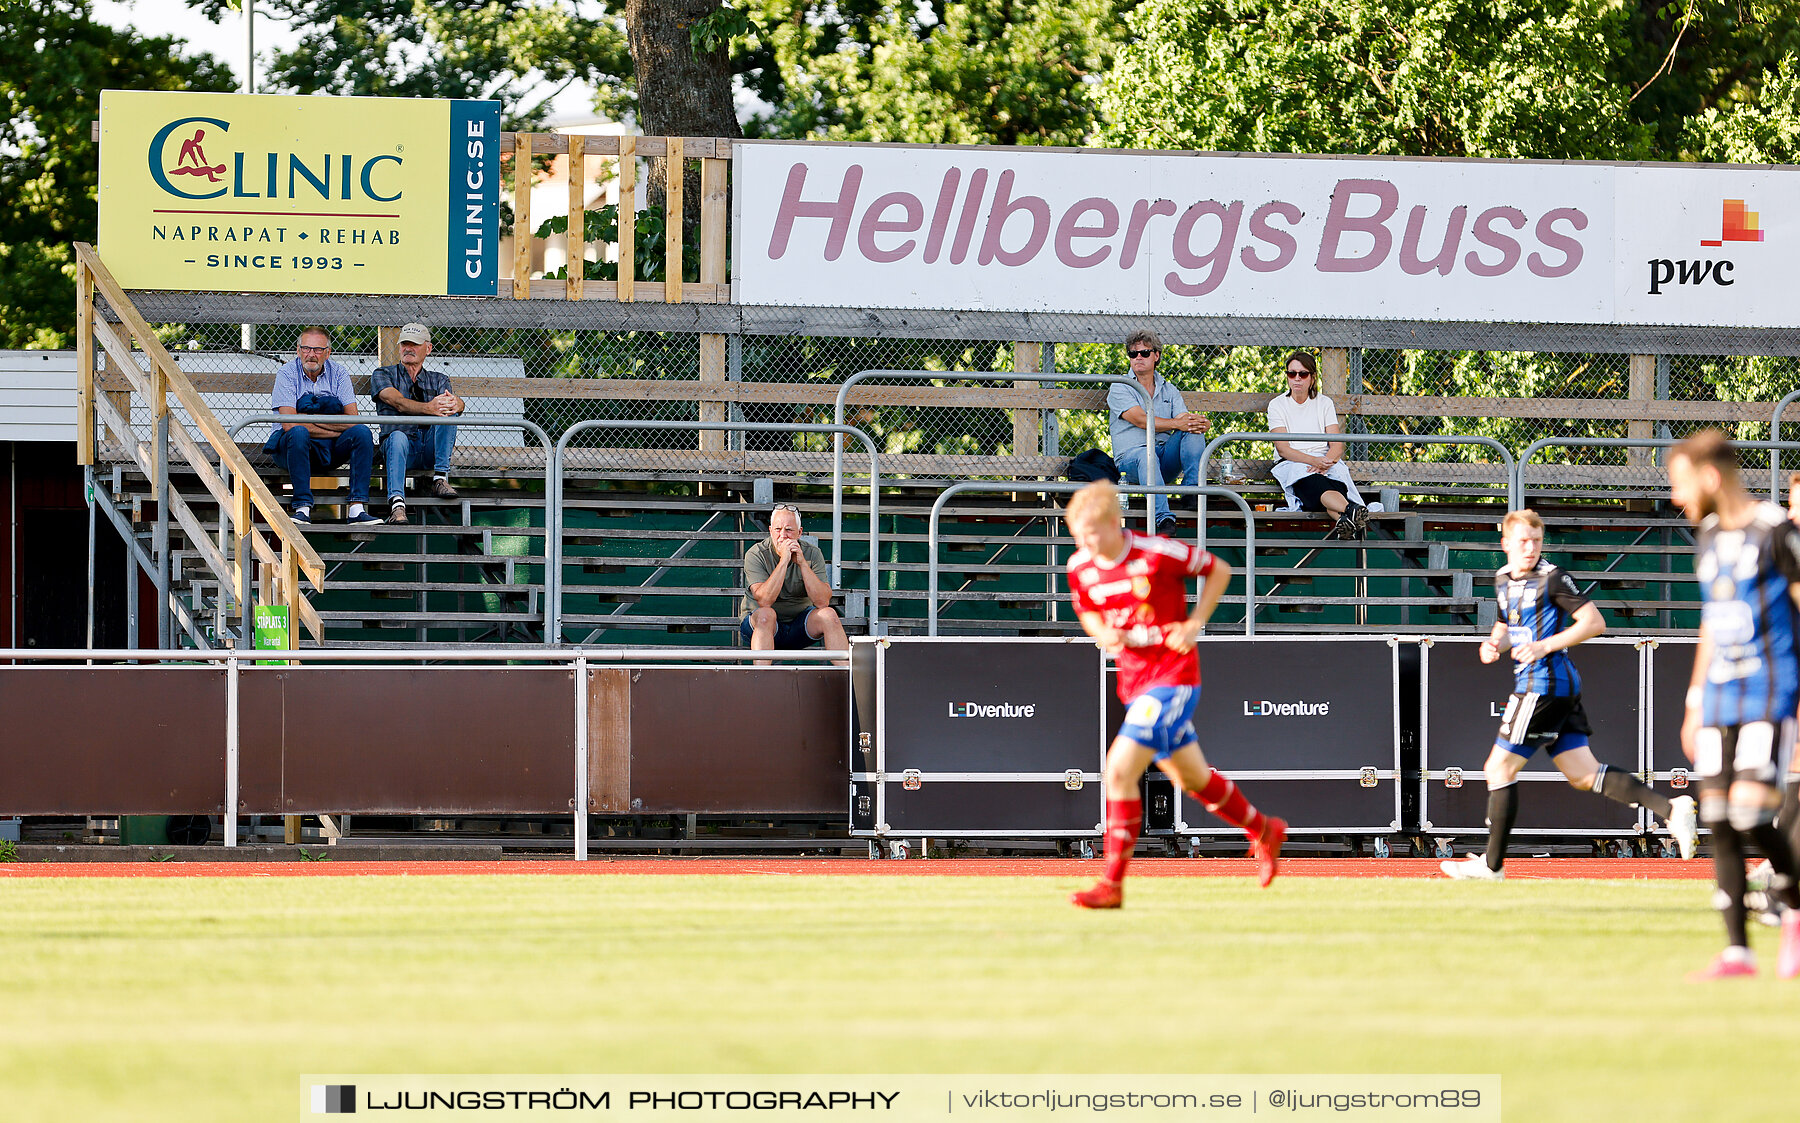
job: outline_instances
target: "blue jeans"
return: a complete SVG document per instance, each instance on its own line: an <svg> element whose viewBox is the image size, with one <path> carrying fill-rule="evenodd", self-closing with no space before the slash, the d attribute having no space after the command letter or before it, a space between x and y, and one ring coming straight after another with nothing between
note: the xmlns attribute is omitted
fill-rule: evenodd
<svg viewBox="0 0 1800 1123"><path fill-rule="evenodd" d="M315 503L310 481L315 471L325 470L347 463L349 470L349 497L351 502L366 503L369 497L374 441L370 430L366 425L356 424L331 439L315 437L302 425L296 425L280 434L275 454L276 462L287 469L292 483L292 507L307 508Z"/></svg>
<svg viewBox="0 0 1800 1123"><path fill-rule="evenodd" d="M457 428L453 425L422 427L389 433L382 441L387 492L390 501L404 498L406 477L409 472L429 466L435 476L448 476Z"/></svg>
<svg viewBox="0 0 1800 1123"><path fill-rule="evenodd" d="M1170 432L1159 436L1156 447L1158 455L1150 462L1148 478L1144 474L1145 447L1141 441L1130 442L1124 449L1114 449L1114 461L1126 482L1146 486L1163 486L1167 480L1179 476L1179 483L1190 485L1199 484L1199 462L1205 448L1206 438L1202 433ZM1158 523L1171 516L1167 495L1154 495L1155 518Z"/></svg>

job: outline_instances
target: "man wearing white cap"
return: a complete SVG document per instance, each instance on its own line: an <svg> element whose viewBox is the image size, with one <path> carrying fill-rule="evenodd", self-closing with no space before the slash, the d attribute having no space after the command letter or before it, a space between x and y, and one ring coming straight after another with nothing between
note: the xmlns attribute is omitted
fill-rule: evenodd
<svg viewBox="0 0 1800 1123"><path fill-rule="evenodd" d="M380 416L417 415L444 417L457 416L464 412L465 402L452 392L447 374L425 368L424 363L432 350L430 330L421 323L409 323L402 328L399 336L400 363L374 370L370 389ZM452 425L433 426L384 423L381 441L390 509L388 523L403 524L409 522L404 501L407 473L429 466L433 474L432 493L438 499L456 499L457 493L447 480L457 427Z"/></svg>

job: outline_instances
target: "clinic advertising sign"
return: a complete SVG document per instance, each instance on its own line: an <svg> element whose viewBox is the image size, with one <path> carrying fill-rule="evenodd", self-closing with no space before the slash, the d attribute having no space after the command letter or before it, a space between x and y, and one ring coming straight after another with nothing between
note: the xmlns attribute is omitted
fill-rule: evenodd
<svg viewBox="0 0 1800 1123"><path fill-rule="evenodd" d="M1785 327L1800 323L1800 278L1786 264L1800 239L1800 173L1797 169L1468 160L1435 161L746 143L734 146L734 285L740 303L1165 315L1208 315Z"/></svg>
<svg viewBox="0 0 1800 1123"><path fill-rule="evenodd" d="M491 296L497 291L500 103L483 101L104 91L101 103L99 250L114 275L125 288L254 292L321 292Z"/></svg>

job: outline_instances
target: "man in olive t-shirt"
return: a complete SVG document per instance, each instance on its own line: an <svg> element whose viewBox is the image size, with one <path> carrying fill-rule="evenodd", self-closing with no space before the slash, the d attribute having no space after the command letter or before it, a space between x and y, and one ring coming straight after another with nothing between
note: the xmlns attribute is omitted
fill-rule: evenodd
<svg viewBox="0 0 1800 1123"><path fill-rule="evenodd" d="M746 594L743 600L740 632L755 650L799 650L822 640L828 650L848 650L848 641L838 615L830 605L832 595L824 556L816 546L800 541L801 523L797 507L783 503L771 512L769 540L759 542L746 552L744 563Z"/></svg>

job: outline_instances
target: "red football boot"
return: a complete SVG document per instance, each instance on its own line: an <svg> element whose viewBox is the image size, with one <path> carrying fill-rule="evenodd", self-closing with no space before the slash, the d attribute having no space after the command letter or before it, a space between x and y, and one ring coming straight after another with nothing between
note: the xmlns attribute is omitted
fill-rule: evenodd
<svg viewBox="0 0 1800 1123"><path fill-rule="evenodd" d="M1122 907L1122 884L1100 879L1087 890L1077 892L1071 895L1071 902L1080 907L1090 909L1116 909Z"/></svg>
<svg viewBox="0 0 1800 1123"><path fill-rule="evenodd" d="M1278 872L1280 852L1287 833L1287 824L1285 820L1268 815L1261 837L1252 841L1251 854L1257 859L1260 885L1265 888L1270 885Z"/></svg>
<svg viewBox="0 0 1800 1123"><path fill-rule="evenodd" d="M1754 961L1746 957L1733 957L1722 951L1707 968L1688 973L1685 977L1687 982L1702 982L1733 978L1752 977L1758 973Z"/></svg>

